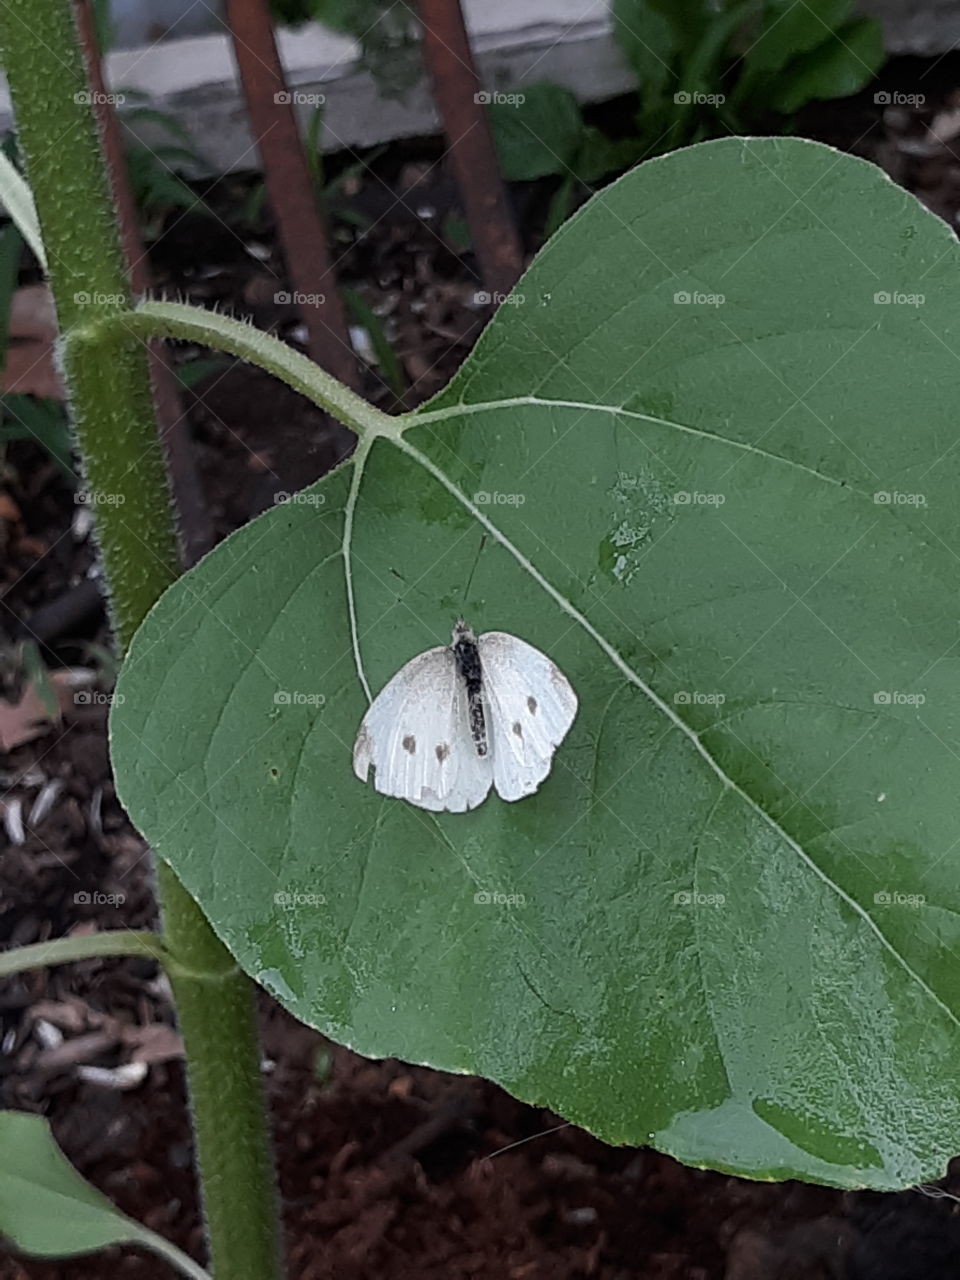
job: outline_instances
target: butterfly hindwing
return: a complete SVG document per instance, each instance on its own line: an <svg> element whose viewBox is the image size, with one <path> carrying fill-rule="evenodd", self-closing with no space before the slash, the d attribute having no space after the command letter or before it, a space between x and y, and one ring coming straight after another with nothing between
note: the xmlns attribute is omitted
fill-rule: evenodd
<svg viewBox="0 0 960 1280"><path fill-rule="evenodd" d="M483 686L489 732L494 785L502 800L514 801L534 792L550 771L554 752L569 730L577 711L577 697L566 678L550 658L518 637L502 632L486 632L479 637L478 644L483 671Z"/></svg>

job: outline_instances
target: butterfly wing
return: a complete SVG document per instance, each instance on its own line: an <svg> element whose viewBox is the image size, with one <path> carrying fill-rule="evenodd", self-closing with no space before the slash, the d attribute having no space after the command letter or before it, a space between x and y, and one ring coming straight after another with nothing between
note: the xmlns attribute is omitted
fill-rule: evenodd
<svg viewBox="0 0 960 1280"><path fill-rule="evenodd" d="M486 632L478 640L481 661L494 785L501 798L513 802L534 792L550 771L554 752L570 728L576 715L578 703L574 690L559 668L542 652L519 638L502 632Z"/></svg>
<svg viewBox="0 0 960 1280"><path fill-rule="evenodd" d="M375 771L373 783L379 793L404 799L426 810L462 812L481 803L492 785L492 769L489 757L479 757L469 731L464 682L459 676L452 651L445 646L429 650L413 658L393 677L372 702L360 726L353 752L354 773L366 782L371 764Z"/></svg>

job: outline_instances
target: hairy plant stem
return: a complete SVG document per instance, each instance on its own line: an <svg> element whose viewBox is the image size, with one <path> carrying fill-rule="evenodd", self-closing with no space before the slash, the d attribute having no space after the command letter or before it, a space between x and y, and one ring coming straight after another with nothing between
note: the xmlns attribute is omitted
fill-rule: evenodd
<svg viewBox="0 0 960 1280"><path fill-rule="evenodd" d="M0 7L0 51L12 93L19 138L48 256L49 272L61 329L63 361L86 488L93 506L114 628L123 651L151 605L179 573L174 520L153 411L145 343L134 328L110 323L132 308L113 205L92 111L83 56L71 5L61 0L6 0ZM185 1049L211 1266L222 1280L273 1280L280 1275L276 1202L255 1023L254 986L238 969L198 907L167 865L157 868L164 941Z"/></svg>
<svg viewBox="0 0 960 1280"><path fill-rule="evenodd" d="M134 312L98 318L98 323L142 338L161 337L191 340L240 357L269 372L311 400L360 435L394 435L397 419L378 410L311 360L285 343L247 323L219 313L173 302L142 300Z"/></svg>

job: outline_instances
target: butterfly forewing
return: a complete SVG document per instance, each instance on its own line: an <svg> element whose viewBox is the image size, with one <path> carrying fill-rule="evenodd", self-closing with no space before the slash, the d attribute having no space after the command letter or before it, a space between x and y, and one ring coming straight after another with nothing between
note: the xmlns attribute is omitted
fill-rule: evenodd
<svg viewBox="0 0 960 1280"><path fill-rule="evenodd" d="M376 791L399 797L427 810L460 812L475 807L485 798L493 781L490 760L478 756L470 734L465 690L450 647L444 646L423 652L405 665L388 683L371 704L360 727L353 754L354 773L365 782L372 764Z"/></svg>

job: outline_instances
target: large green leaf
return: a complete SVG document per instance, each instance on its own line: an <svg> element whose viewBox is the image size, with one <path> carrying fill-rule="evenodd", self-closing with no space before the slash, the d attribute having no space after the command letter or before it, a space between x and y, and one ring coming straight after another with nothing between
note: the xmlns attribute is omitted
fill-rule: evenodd
<svg viewBox="0 0 960 1280"><path fill-rule="evenodd" d="M37 1115L8 1111L0 1112L0 1232L25 1252L44 1257L65 1257L97 1250L116 1244L133 1244L155 1251L184 1276L204 1280L206 1273L186 1255L153 1232L123 1214L72 1168L55 1142L45 1119Z"/></svg>
<svg viewBox="0 0 960 1280"><path fill-rule="evenodd" d="M960 512L958 259L952 233L870 165L803 141L723 139L648 162L596 196L546 246L446 392L373 443L360 476L353 462L231 537L162 597L131 647L111 719L118 788L134 819L196 897L241 964L298 1017L359 1050L485 1075L616 1142L650 1143L687 1161L748 1174L890 1188L938 1175L960 1143L957 831L960 827ZM354 664L347 578L364 672L375 692L411 654L445 640L459 611L477 628L511 630L551 654L577 688L581 711L540 792L514 805L491 798L472 814L434 816L379 795L352 776L350 748L366 703Z"/></svg>

